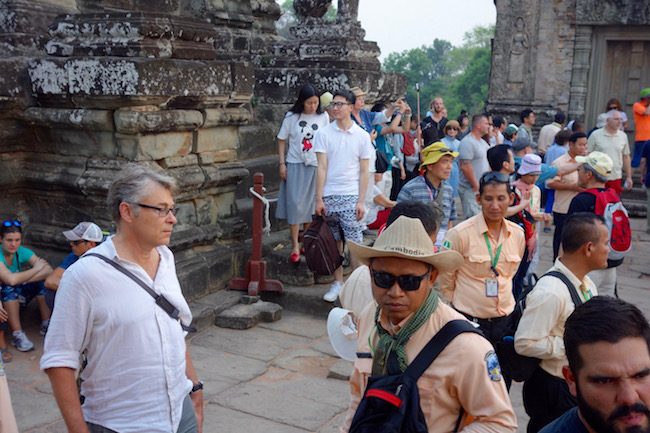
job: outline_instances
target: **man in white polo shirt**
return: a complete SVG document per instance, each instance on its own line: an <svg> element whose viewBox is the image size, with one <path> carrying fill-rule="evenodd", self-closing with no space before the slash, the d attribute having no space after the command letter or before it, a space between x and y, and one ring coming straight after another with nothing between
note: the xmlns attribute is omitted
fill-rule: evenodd
<svg viewBox="0 0 650 433"><path fill-rule="evenodd" d="M173 196L176 180L166 175L142 166L131 165L119 173L109 190L107 204L117 227L116 234L86 254L64 272L57 293L56 305L46 337L41 367L49 376L53 391L69 433L202 433L202 383L198 379L185 343L185 335L193 317L183 296L176 273L173 254L168 248L177 210ZM87 364L81 373L81 398L77 389L74 372L80 367L79 358L82 352L86 352Z"/></svg>
<svg viewBox="0 0 650 433"><path fill-rule="evenodd" d="M613 163L612 171L608 178L605 187L612 188L620 195L623 189L630 189L633 183L632 178L630 150L627 135L620 129L623 119L620 111L616 110L611 110L606 113L607 119L604 127L596 130L588 137L588 152L598 151L604 153L610 157ZM622 183L623 171L625 171L625 183Z"/></svg>
<svg viewBox="0 0 650 433"><path fill-rule="evenodd" d="M333 121L315 136L314 147L318 160L316 192L316 214L331 217L331 224L339 224L342 229L345 240L361 243L363 238L363 226L362 221L365 211L364 203L368 180L369 161L374 150L368 133L356 124L350 117L356 98L350 91L337 91L331 104ZM333 303L337 298L343 283L343 271L341 267L334 272L335 281L322 299ZM338 228L332 227L334 235L339 242L339 247L342 251L342 240Z"/></svg>

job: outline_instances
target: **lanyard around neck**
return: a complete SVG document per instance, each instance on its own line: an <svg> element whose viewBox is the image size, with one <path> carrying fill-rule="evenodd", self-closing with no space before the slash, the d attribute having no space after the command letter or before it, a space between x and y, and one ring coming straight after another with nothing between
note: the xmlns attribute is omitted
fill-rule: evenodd
<svg viewBox="0 0 650 433"><path fill-rule="evenodd" d="M496 255L494 255L492 249L490 241L489 241L487 233L484 232L483 234L490 257L491 263L491 269L494 273L497 277L498 276L498 272L496 271L496 267L498 263L502 248L503 244L498 245L497 249L496 250Z"/></svg>

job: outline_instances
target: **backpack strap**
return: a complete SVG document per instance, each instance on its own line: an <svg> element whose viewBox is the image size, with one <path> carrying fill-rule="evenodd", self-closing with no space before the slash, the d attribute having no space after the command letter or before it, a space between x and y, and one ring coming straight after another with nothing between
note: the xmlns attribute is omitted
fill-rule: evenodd
<svg viewBox="0 0 650 433"><path fill-rule="evenodd" d="M550 271L543 276L552 276L557 278L561 280L565 285L569 291L574 305L576 307L582 304L583 302L578 295L575 287L571 281L570 281L566 275L558 271Z"/></svg>
<svg viewBox="0 0 650 433"><path fill-rule="evenodd" d="M184 331L189 332L196 332L196 328L182 324L179 317L180 313L179 311L164 295L158 294L143 281L130 271L118 263L103 255L95 253L87 253L82 257L86 257L90 256L99 258L113 267L120 272L128 277L136 283L150 295L154 299L156 304L168 314L173 319L178 321Z"/></svg>
<svg viewBox="0 0 650 433"><path fill-rule="evenodd" d="M412 378L416 381L455 337L462 333L471 332L483 336L483 333L470 322L467 320L460 319L450 321L443 326L431 339L409 365L404 373Z"/></svg>

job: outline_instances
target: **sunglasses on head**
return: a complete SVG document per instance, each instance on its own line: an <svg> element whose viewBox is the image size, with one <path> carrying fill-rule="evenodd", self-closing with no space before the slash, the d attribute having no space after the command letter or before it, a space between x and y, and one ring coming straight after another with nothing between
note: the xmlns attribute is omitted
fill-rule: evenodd
<svg viewBox="0 0 650 433"><path fill-rule="evenodd" d="M431 268L424 274L419 276L415 275L404 275L396 276L390 273L369 269L374 283L378 287L384 289L389 289L397 282L400 288L404 291L413 291L418 290L423 279L429 275L431 271Z"/></svg>
<svg viewBox="0 0 650 433"><path fill-rule="evenodd" d="M488 172L483 175L480 180L480 184L484 184L488 183L493 182L508 184L509 184L510 180L508 176L502 173L498 172Z"/></svg>
<svg viewBox="0 0 650 433"><path fill-rule="evenodd" d="M14 227L22 227L22 225L20 221L16 220L4 220L2 224L3 227L7 227L8 228L13 226Z"/></svg>

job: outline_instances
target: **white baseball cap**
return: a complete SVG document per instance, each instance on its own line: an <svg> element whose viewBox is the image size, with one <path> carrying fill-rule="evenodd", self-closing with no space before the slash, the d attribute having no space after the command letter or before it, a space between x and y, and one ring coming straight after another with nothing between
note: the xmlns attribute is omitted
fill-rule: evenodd
<svg viewBox="0 0 650 433"><path fill-rule="evenodd" d="M103 241L103 235L102 231L99 226L91 222L81 222L71 230L65 231L64 230L63 235L70 241L77 241L81 240L99 242Z"/></svg>

